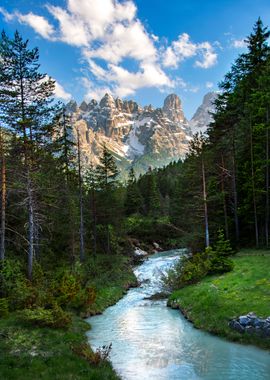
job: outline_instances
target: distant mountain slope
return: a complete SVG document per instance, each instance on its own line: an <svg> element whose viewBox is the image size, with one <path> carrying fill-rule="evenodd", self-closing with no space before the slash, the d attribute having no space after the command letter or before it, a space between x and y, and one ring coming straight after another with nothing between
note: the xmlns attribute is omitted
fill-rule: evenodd
<svg viewBox="0 0 270 380"><path fill-rule="evenodd" d="M79 130L81 138L81 148L86 166L92 162L95 166L99 161L104 143L114 156L120 169L127 169L133 165L137 173L144 173L149 167L160 167L185 156L188 150L188 144L192 137L192 133L199 129L204 131L211 118L207 110L212 110L211 101L215 96L214 92L205 96L203 104L198 109L190 123L185 117L179 97L174 94L167 95L163 107L155 109L150 105L142 107L132 100L124 101L118 98L114 99L110 94L106 94L99 102L93 100L87 104L84 100L79 107L76 102L72 101L67 104L67 111L72 117L74 128Z"/></svg>
<svg viewBox="0 0 270 380"><path fill-rule="evenodd" d="M204 96L202 105L198 108L191 120L190 119L189 125L191 129L193 134L197 132L201 132L204 133L212 120L211 112L212 113L216 112L215 111L215 107L214 102L215 101L217 97L217 93L215 92L209 92Z"/></svg>

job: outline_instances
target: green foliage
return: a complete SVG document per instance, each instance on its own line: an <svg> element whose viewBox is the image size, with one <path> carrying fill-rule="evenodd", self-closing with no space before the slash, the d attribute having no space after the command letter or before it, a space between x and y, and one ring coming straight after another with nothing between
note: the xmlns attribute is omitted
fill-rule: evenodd
<svg viewBox="0 0 270 380"><path fill-rule="evenodd" d="M0 274L1 281L0 282L0 292L8 301L10 311L23 308L32 305L34 300L31 285L26 278L21 264L18 260L10 259L5 259L1 265Z"/></svg>
<svg viewBox="0 0 270 380"><path fill-rule="evenodd" d="M90 348L88 344L81 344L79 345L73 346L72 349L78 356L80 356L86 360L91 364L95 366L99 366L103 364L109 359L110 351L111 353L112 344L111 344L107 346L105 345L97 349L94 353Z"/></svg>
<svg viewBox="0 0 270 380"><path fill-rule="evenodd" d="M225 239L224 232L222 229L219 229L218 234L217 241L216 241L214 246L214 250L218 256L222 256L226 257L235 254L235 252L232 248L229 240L227 239Z"/></svg>
<svg viewBox="0 0 270 380"><path fill-rule="evenodd" d="M210 263L205 253L198 254L198 253L191 256L192 257L185 256L179 260L179 262L163 276L163 282L165 286L172 290L178 289L191 284L195 283L199 281L206 276L210 268Z"/></svg>
<svg viewBox="0 0 270 380"><path fill-rule="evenodd" d="M103 361L98 366L91 363L75 353L71 348L87 344L86 332L90 328L89 324L79 318L73 318L71 326L67 329L55 329L44 327L40 327L31 323L21 322L16 314L11 314L8 318L0 319L0 378L7 380L22 380L37 379L41 378L45 380L77 379L84 380L94 379L99 380L118 380L119 378L115 373L111 365L108 361Z"/></svg>
<svg viewBox="0 0 270 380"><path fill-rule="evenodd" d="M6 298L0 298L0 318L2 318L8 316L9 312L9 308L8 299Z"/></svg>
<svg viewBox="0 0 270 380"><path fill-rule="evenodd" d="M234 253L228 240L225 240L223 231L219 229L218 235L218 239L214 247L207 247L203 252L194 254L190 256L185 256L181 258L174 268L173 268L167 272L163 279L164 284L171 289L178 289L188 285L193 284L198 282L207 275L212 274L229 272L229 271L233 270L233 261L228 257Z"/></svg>
<svg viewBox="0 0 270 380"><path fill-rule="evenodd" d="M26 309L21 312L20 316L24 322L27 322L39 326L43 327L60 328L66 328L70 326L71 322L71 315L63 310L61 307L56 304L55 303L52 309L45 309L40 307L33 309Z"/></svg>
<svg viewBox="0 0 270 380"><path fill-rule="evenodd" d="M200 328L227 338L249 344L255 344L270 349L270 341L257 338L248 334L241 335L228 327L229 320L237 316L244 315L251 311L264 318L269 315L269 308L270 286L269 276L270 256L269 251L254 250L250 249L241 251L232 258L234 265L234 270L221 275L219 274L203 278L199 283L185 287L172 293L168 303L177 304L185 314L195 325L195 327Z"/></svg>

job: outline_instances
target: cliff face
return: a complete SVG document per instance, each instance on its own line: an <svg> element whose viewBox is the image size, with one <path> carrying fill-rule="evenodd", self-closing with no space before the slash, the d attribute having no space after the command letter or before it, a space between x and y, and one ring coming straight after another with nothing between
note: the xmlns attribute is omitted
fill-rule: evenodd
<svg viewBox="0 0 270 380"><path fill-rule="evenodd" d="M154 109L151 105L143 108L133 101L124 101L118 98L114 99L111 95L106 94L99 103L93 100L88 104L84 102L79 106L74 102L67 103L67 111L72 117L74 127L79 129L81 140L81 146L85 164L97 164L104 144L105 144L115 157L120 168L136 167L137 172L144 172L149 166L156 167L162 166L185 155L188 149L188 144L192 134L187 121L184 115L179 97L173 93L165 99L163 108Z"/></svg>
<svg viewBox="0 0 270 380"><path fill-rule="evenodd" d="M215 108L214 101L215 101L217 97L217 93L213 92L209 92L204 96L203 101L201 105L197 110L191 120L190 119L189 125L193 133L200 132L205 133L209 124L211 123L212 119L212 118L211 114L215 112Z"/></svg>
<svg viewBox="0 0 270 380"><path fill-rule="evenodd" d="M67 112L71 115L74 127L74 135L78 127L81 140L81 145L85 166L91 163L95 165L99 163L99 157L105 144L114 156L120 169L127 169L133 166L137 174L145 172L150 167L160 167L185 156L188 150L188 144L193 134L200 131L204 133L212 119L211 113L215 110L214 104L217 94L213 92L205 95L202 104L195 113L191 121L187 121L182 108L181 101L177 95L171 94L165 98L163 107L155 109L150 105L142 107L132 100L128 101L113 97L107 93L99 102L93 100L89 103L83 101L79 107L73 100L67 104Z"/></svg>

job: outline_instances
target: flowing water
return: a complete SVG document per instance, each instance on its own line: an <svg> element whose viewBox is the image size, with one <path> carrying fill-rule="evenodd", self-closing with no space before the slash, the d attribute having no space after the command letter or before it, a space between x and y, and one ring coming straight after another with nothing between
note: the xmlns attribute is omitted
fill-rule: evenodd
<svg viewBox="0 0 270 380"><path fill-rule="evenodd" d="M174 264L182 252L178 249L153 255L135 270L136 277L143 283L140 287L129 290L126 296L115 305L109 308L101 315L95 316L88 319L92 327L88 333L89 341L94 349L112 343L111 360L113 366L122 379L127 380L220 380L270 380L270 353L251 346L244 346L226 341L194 328L191 323L184 319L180 312L166 307L166 301L152 301L144 299L160 291L160 274Z"/></svg>

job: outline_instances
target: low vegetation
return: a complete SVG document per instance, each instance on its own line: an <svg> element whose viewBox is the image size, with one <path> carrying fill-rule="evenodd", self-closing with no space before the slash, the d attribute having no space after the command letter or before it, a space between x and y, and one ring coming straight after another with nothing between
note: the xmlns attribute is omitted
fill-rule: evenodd
<svg viewBox="0 0 270 380"><path fill-rule="evenodd" d="M54 272L49 271L43 272L39 267L39 276L30 283L23 274L23 268L6 259L2 272L1 292L6 296L0 299L0 372L0 378L5 380L52 379L70 378L75 379L118 379L108 360L111 347L102 347L93 353L86 339L85 332L90 329L90 325L75 315L86 316L102 312L105 308L114 303L123 295L130 285L136 284L136 279L132 271L129 258L119 255L115 255L113 260L106 255L100 255L87 261L83 267L79 262L71 269L60 267Z"/></svg>
<svg viewBox="0 0 270 380"><path fill-rule="evenodd" d="M253 250L241 250L233 259L234 267L233 271L219 275L208 276L202 279L199 283L187 286L179 290L174 291L169 300L169 304L175 307L179 307L187 318L193 322L196 327L235 341L255 344L266 348L270 348L270 339L260 339L255 336L243 335L229 328L228 324L229 320L235 317L246 314L251 311L264 318L270 315L270 311L269 306L270 292L269 269L270 265L270 252L261 250Z"/></svg>
<svg viewBox="0 0 270 380"><path fill-rule="evenodd" d="M227 272L232 270L234 265L230 257L234 252L231 247L229 241L224 239L224 235L221 229L218 234L218 239L216 243L213 247L207 247L204 252L201 252L190 255L186 255L179 259L178 263L164 275L163 280L165 286L171 290L179 289L187 285L196 283L209 274L222 273Z"/></svg>
<svg viewBox="0 0 270 380"><path fill-rule="evenodd" d="M4 380L27 380L31 379L35 380L39 379L46 380L78 379L97 380L114 380L118 379L102 350L96 353L92 351L86 340L85 332L89 329L89 324L74 316L70 325L67 329L53 329L46 327L41 327L23 322L18 314L13 314L8 318L0 319L0 378Z"/></svg>

